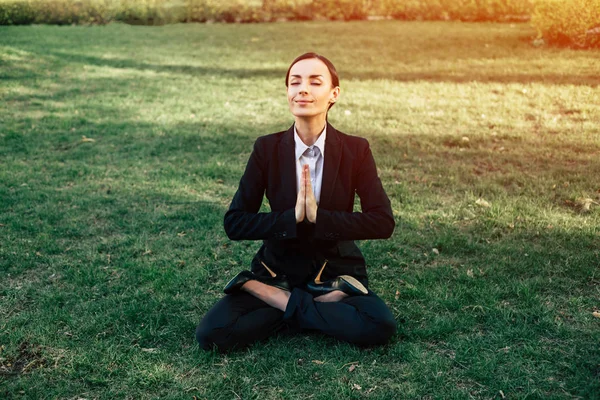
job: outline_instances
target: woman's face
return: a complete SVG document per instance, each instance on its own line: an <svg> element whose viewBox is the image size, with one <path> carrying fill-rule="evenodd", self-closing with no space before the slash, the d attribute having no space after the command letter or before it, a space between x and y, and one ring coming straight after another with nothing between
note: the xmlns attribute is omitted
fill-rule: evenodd
<svg viewBox="0 0 600 400"><path fill-rule="evenodd" d="M332 80L331 75L327 67L321 60L315 58L301 60L292 66L289 74L288 81L287 95L290 110L293 115L297 117L313 117L327 113L330 104L337 100L340 91L339 87L332 87Z"/></svg>

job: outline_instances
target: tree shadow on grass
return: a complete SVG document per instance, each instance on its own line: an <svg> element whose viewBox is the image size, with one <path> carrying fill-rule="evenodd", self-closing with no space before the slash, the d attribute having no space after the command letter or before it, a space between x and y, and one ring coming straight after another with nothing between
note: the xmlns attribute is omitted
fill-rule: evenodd
<svg viewBox="0 0 600 400"><path fill-rule="evenodd" d="M369 137L379 168L390 172L384 178L404 184L409 182L427 189L429 182L440 181L440 189L455 192L461 188L481 190L504 187L509 195L536 198L545 197L554 205L569 199L576 190L588 191L590 195L600 188L594 186L593 176L600 176L600 163L595 162L600 154L600 146L574 142L568 143L558 140L541 140L538 135L511 136L503 135L487 138L474 138L466 144L455 135L434 136L400 133L395 135L370 135ZM50 120L30 118L30 122L46 132L44 136L35 140L27 140L31 134L17 133L0 136L0 148L5 149L7 155L32 155L65 161L72 159L84 163L88 158L91 165L101 166L104 159L127 165L138 164L151 171L164 164L168 176L175 176L178 163L183 171L203 173L228 185L236 184L252 149L252 143L256 137L275 130L272 123L254 123L250 126L240 125L236 122L189 122L179 121L160 127L169 131L168 135L155 134L157 124L132 120L125 109L114 110L115 120L95 122L76 116L55 116ZM438 178L439 174L460 177L454 184L444 184ZM48 96L60 100L62 96L78 95L75 90ZM82 136L94 137L95 143L82 142ZM111 107L107 107L105 114L111 114ZM569 187L562 185L569 180ZM552 185L559 185L553 192ZM288 129L287 124L279 129ZM64 129L71 126L77 129Z"/></svg>
<svg viewBox="0 0 600 400"><path fill-rule="evenodd" d="M463 66L459 69L449 66L447 70L424 70L420 72L387 72L383 73L378 71L344 71L343 78L353 80L390 80L400 82L406 82L469 83L473 82L490 83L519 83L524 84L539 83L553 85L576 85L596 87L600 84L600 75L596 73L588 73L566 74L558 72L531 73L525 72L521 74L503 71L498 67L492 66L487 68ZM194 76L215 76L242 79L258 78L281 79L285 74L285 70L277 68L242 68L210 67L179 64L159 64L137 61L127 58L105 58L77 53L60 51L46 51L39 56L53 56L65 61L86 65L102 66L120 69L128 69ZM496 63L501 64L502 59L497 59ZM477 58L471 61L479 61Z"/></svg>

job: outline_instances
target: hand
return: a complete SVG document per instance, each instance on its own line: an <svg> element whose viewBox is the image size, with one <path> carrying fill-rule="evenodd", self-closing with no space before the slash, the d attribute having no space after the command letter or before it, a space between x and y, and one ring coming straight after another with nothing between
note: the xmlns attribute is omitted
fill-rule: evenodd
<svg viewBox="0 0 600 400"><path fill-rule="evenodd" d="M296 222L298 223L304 220L305 216L310 223L316 223L317 213L318 208L312 187L310 176L310 170L308 164L303 167L301 178L300 187L297 198L295 209Z"/></svg>
<svg viewBox="0 0 600 400"><path fill-rule="evenodd" d="M305 211L307 220L312 223L316 223L317 215L317 210L318 208L311 181L310 174L309 166L305 165L303 172L303 176L305 187Z"/></svg>
<svg viewBox="0 0 600 400"><path fill-rule="evenodd" d="M314 301L319 302L337 302L349 296L347 294L341 291L337 290L336 290L320 296L314 298Z"/></svg>

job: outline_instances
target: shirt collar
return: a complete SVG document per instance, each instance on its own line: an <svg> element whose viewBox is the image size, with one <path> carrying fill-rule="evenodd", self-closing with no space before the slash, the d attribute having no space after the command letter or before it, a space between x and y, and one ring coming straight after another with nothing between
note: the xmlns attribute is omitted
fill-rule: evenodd
<svg viewBox="0 0 600 400"><path fill-rule="evenodd" d="M313 146L308 146L302 141L297 132L295 124L294 127L294 132L295 150L296 160L300 159L300 158L304 153L307 149L314 146L318 148L322 156L324 157L324 153L326 136L326 125L316 141Z"/></svg>

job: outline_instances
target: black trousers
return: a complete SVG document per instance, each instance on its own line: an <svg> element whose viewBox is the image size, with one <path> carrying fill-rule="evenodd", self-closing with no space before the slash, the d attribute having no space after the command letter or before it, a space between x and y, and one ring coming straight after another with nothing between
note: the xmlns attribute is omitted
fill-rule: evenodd
<svg viewBox="0 0 600 400"><path fill-rule="evenodd" d="M363 346L385 344L396 332L396 322L391 312L384 302L372 291L363 296L349 296L338 302L315 302L312 295L296 287L292 292L285 313L272 307L255 297L243 291L226 296L216 303L203 318L196 330L196 337L202 349L209 350L215 346L221 351L244 347L252 343L266 338L282 330L288 329L293 332L310 331L318 331L344 341Z"/></svg>

